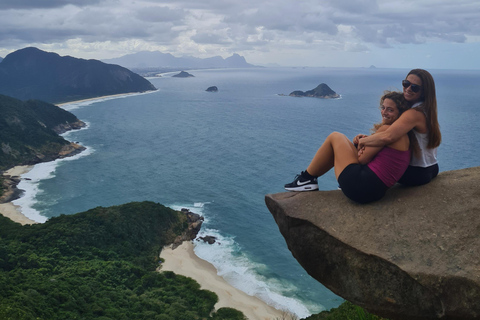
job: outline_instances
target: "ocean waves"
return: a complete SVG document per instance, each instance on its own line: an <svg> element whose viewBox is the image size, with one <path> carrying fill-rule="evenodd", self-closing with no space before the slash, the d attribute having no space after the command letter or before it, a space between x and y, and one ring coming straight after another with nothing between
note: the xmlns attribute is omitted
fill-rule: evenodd
<svg viewBox="0 0 480 320"><path fill-rule="evenodd" d="M277 278L264 276L261 274L268 274L269 267L264 264L256 262L242 248L240 244L236 242L234 236L224 234L219 230L209 228L208 203L198 202L193 205L171 205L170 207L175 210L188 209L193 212L204 216L205 221L200 232L194 242L194 252L200 258L214 265L217 270L217 274L226 280L229 284L251 296L254 296L279 310L283 310L300 318L306 317L312 314L305 306L303 302L293 296L299 289L290 282L281 280ZM211 244L200 239L207 236L215 237L215 243ZM325 308L317 304L314 308L319 312Z"/></svg>

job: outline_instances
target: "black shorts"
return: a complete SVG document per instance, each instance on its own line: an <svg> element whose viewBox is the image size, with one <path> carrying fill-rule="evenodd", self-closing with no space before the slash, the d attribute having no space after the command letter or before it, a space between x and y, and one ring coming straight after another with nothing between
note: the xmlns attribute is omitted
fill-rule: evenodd
<svg viewBox="0 0 480 320"><path fill-rule="evenodd" d="M338 182L341 189L346 196L355 202L366 203L379 200L384 196L388 188L367 165L355 164L350 164L342 171L338 178Z"/></svg>
<svg viewBox="0 0 480 320"><path fill-rule="evenodd" d="M408 166L406 171L398 182L406 186L417 186L429 183L431 180L437 176L439 172L439 167L437 163L433 165L428 167L422 167Z"/></svg>

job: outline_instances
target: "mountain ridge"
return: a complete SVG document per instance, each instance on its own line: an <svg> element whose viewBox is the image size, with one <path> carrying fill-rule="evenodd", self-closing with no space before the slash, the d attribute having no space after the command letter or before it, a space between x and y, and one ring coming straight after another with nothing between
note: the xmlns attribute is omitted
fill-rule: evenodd
<svg viewBox="0 0 480 320"><path fill-rule="evenodd" d="M8 54L0 63L0 94L7 95L21 100L36 99L52 103L58 103L110 95L157 90L150 82L139 75L123 67L116 65L110 65L95 59L88 60L76 58L69 56L61 56L55 53L43 51L34 47L27 47Z"/></svg>
<svg viewBox="0 0 480 320"><path fill-rule="evenodd" d="M176 57L169 53L163 53L159 51L141 51L141 52L125 55L117 58L107 59L102 59L103 62L113 64L117 64L130 69L166 68L178 68L182 69L187 68L246 68L257 67L247 62L244 57L236 53L231 56L224 59L220 56L216 56L207 58L198 58L190 56Z"/></svg>

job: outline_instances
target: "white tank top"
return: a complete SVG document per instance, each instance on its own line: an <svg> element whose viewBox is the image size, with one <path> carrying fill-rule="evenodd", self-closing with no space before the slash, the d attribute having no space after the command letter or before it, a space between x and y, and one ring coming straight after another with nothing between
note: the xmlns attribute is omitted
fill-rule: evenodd
<svg viewBox="0 0 480 320"><path fill-rule="evenodd" d="M428 133L420 133L413 129L413 132L418 142L420 151L417 156L413 153L410 163L411 166L422 167L428 167L438 163L437 158L437 148L431 149L427 148L428 142ZM421 102L413 105L412 108L419 106Z"/></svg>
<svg viewBox="0 0 480 320"><path fill-rule="evenodd" d="M428 167L437 163L437 148L431 149L427 148L428 142L428 133L419 133L414 129L413 131L418 143L421 152L418 152L418 156L413 153L410 163L411 166L422 167Z"/></svg>

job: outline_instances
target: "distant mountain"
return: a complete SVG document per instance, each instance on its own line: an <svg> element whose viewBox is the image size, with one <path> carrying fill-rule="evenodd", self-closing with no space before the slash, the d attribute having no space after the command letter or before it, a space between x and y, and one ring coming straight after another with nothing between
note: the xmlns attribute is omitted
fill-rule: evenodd
<svg viewBox="0 0 480 320"><path fill-rule="evenodd" d="M102 60L104 63L117 64L130 69L168 68L186 69L199 68L244 68L255 67L254 65L247 63L244 57L237 54L235 54L225 59L219 56L202 59L189 56L181 57L175 57L168 53L163 53L159 51L144 51L123 56L118 58Z"/></svg>
<svg viewBox="0 0 480 320"><path fill-rule="evenodd" d="M57 103L117 94L155 90L155 88L149 81L127 69L116 65L110 65L97 60L86 60L66 56L62 57L55 53L45 52L33 47L29 47L14 52L6 56L0 63L0 93L23 100L32 99L38 99L53 103Z"/></svg>
<svg viewBox="0 0 480 320"><path fill-rule="evenodd" d="M80 150L78 145L73 145L57 134L67 130L80 128L86 125L71 113L52 104L37 100L30 100L25 102L8 96L0 95L0 171L18 165L28 165L40 162L53 160L76 150Z"/></svg>

